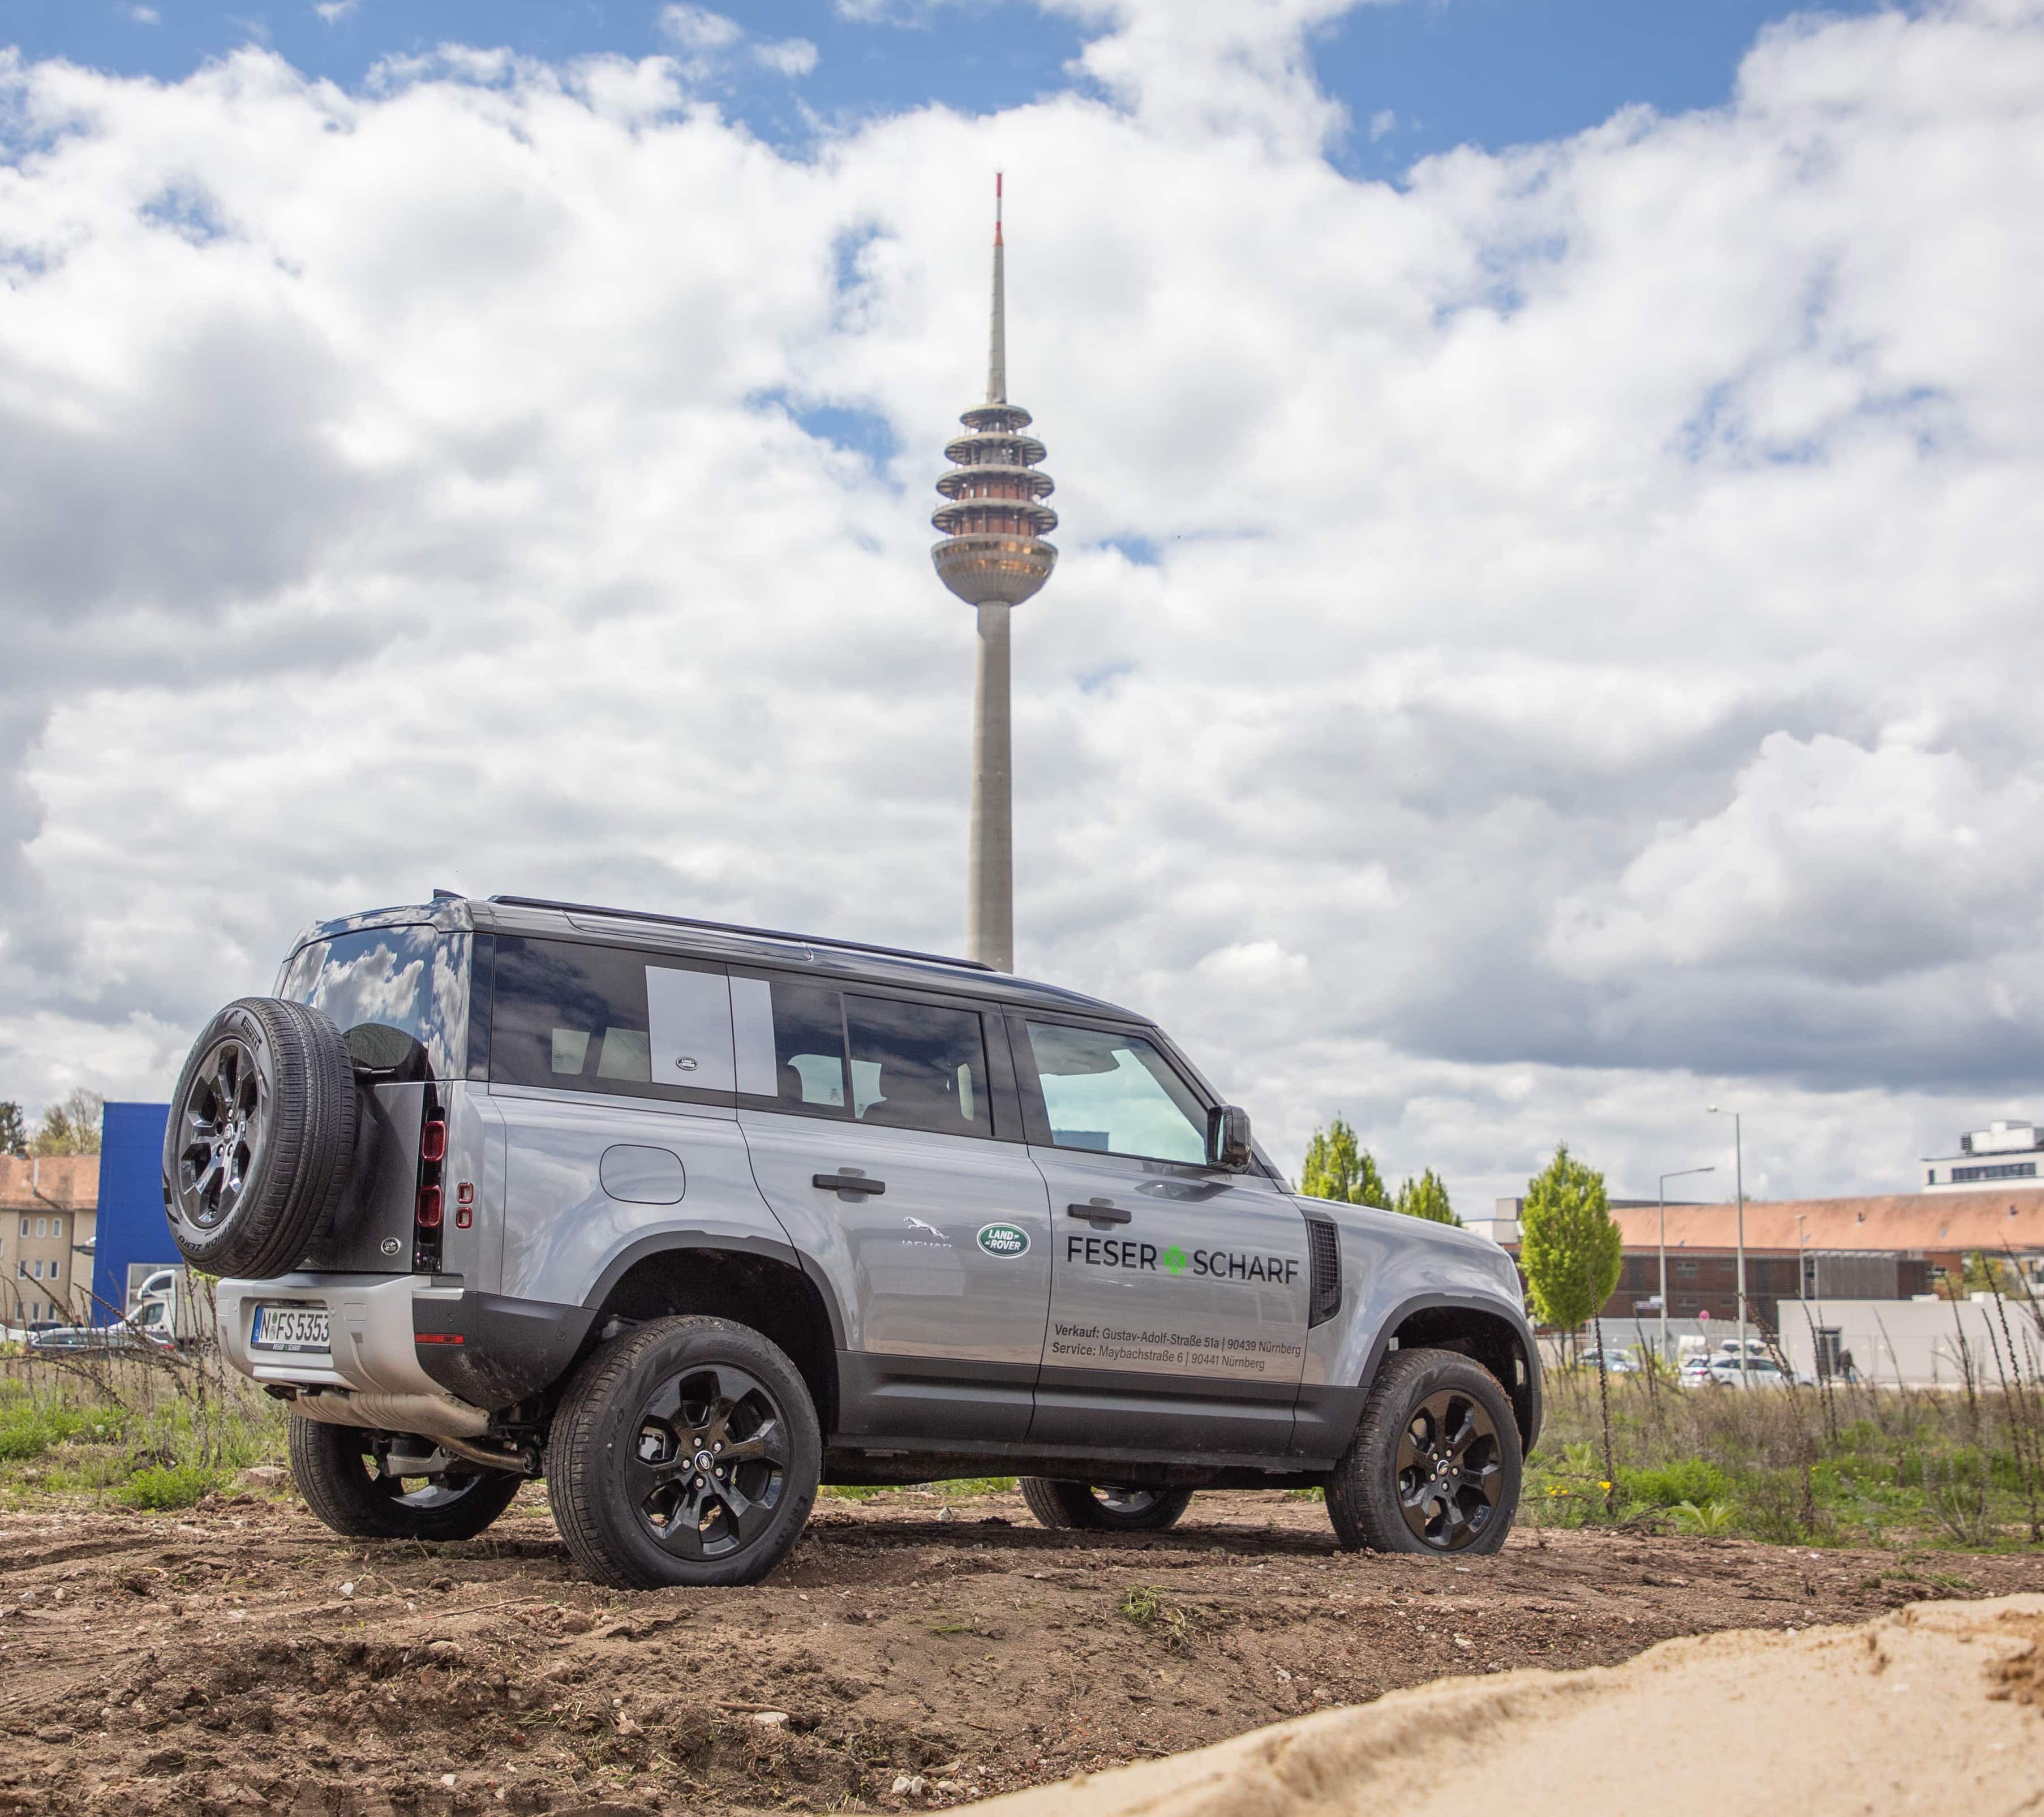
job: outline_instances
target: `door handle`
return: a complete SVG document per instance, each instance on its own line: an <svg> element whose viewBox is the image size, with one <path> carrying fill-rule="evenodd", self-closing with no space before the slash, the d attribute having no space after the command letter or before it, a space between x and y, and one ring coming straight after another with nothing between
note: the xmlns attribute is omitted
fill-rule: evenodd
<svg viewBox="0 0 2044 1817"><path fill-rule="evenodd" d="M859 1174L818 1174L813 1177L813 1184L817 1189L840 1193L877 1195L883 1194L886 1188L883 1181Z"/></svg>
<svg viewBox="0 0 2044 1817"><path fill-rule="evenodd" d="M1068 1205L1068 1216L1099 1223L1114 1224L1128 1223L1132 1220L1132 1214L1128 1210L1115 1206L1109 1201L1097 1200L1085 1204L1074 1203Z"/></svg>

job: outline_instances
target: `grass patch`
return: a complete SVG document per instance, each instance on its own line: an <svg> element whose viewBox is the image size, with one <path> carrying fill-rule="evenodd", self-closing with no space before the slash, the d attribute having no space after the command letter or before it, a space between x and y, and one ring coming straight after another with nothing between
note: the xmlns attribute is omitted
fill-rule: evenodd
<svg viewBox="0 0 2044 1817"><path fill-rule="evenodd" d="M94 1359L88 1367L62 1366L33 1354L0 1359L0 1505L29 1506L63 1496L144 1508L186 1507L252 1466L285 1461L286 1417L279 1404L211 1358L170 1362L125 1358Z"/></svg>
<svg viewBox="0 0 2044 1817"><path fill-rule="evenodd" d="M1665 1378L1612 1377L1608 1382L1617 1508L1604 1488L1597 1381L1594 1371L1555 1368L1546 1372L1546 1420L1539 1450L1527 1462L1520 1519L1539 1526L1635 1525L1806 1546L1903 1546L2011 1551L2033 1546L2033 1509L2044 1515L2044 1435L2038 1428L2044 1391L2027 1381L2019 1393L1975 1384L1973 1393L1934 1393L1861 1383L1747 1391L1712 1386L1684 1389Z"/></svg>
<svg viewBox="0 0 2044 1817"><path fill-rule="evenodd" d="M167 1511L192 1507L221 1483L222 1473L195 1464L180 1464L168 1466L152 1465L135 1471L119 1489L117 1499L129 1507L149 1511Z"/></svg>
<svg viewBox="0 0 2044 1817"><path fill-rule="evenodd" d="M1620 1483L1625 1494L1644 1505L1673 1508L1684 1504L1704 1504L1729 1500L1731 1486L1723 1469L1704 1458L1687 1458L1667 1465L1620 1473Z"/></svg>
<svg viewBox="0 0 2044 1817"><path fill-rule="evenodd" d="M1018 1479L1012 1477L989 1477L955 1479L910 1485L824 1485L820 1494L858 1502L886 1496L912 1493L946 1500L963 1500L1014 1492Z"/></svg>
<svg viewBox="0 0 2044 1817"><path fill-rule="evenodd" d="M1193 1619L1184 1608L1168 1601L1157 1586L1138 1584L1128 1586L1119 1606L1118 1613L1137 1626L1151 1631L1174 1651L1184 1651L1189 1646L1192 1636Z"/></svg>

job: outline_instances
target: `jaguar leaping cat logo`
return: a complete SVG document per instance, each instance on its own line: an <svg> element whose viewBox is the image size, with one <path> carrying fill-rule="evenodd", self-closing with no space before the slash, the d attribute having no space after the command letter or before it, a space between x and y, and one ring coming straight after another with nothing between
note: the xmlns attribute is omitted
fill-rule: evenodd
<svg viewBox="0 0 2044 1817"><path fill-rule="evenodd" d="M912 1230L924 1232L948 1246L949 1239L942 1231L923 1220L913 1216L906 1216L904 1222Z"/></svg>

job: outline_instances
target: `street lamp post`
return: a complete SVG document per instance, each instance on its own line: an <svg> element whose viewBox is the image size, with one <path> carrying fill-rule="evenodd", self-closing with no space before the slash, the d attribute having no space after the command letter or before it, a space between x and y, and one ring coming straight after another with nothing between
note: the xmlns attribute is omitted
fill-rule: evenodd
<svg viewBox="0 0 2044 1817"><path fill-rule="evenodd" d="M1667 1362L1666 1343L1668 1331L1667 1278L1666 1229L1666 1181L1670 1178L1715 1171L1715 1164L1672 1171L1659 1176L1659 1280L1660 1324L1659 1342L1661 1362Z"/></svg>
<svg viewBox="0 0 2044 1817"><path fill-rule="evenodd" d="M1707 1107L1708 1114L1731 1114L1734 1116L1737 1219L1736 1295L1739 1330L1739 1354L1742 1388L1750 1386L1747 1346L1747 1308L1746 1263L1743 1235L1742 1140L1740 1112L1724 1112L1716 1105Z"/></svg>

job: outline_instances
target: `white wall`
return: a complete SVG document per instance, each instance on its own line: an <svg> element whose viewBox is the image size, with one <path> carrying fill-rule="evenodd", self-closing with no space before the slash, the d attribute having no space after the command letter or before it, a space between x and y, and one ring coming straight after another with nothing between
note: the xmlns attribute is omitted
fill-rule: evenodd
<svg viewBox="0 0 2044 1817"><path fill-rule="evenodd" d="M1781 1348L1800 1376L1815 1374L1812 1327L1837 1327L1862 1379L1886 1385L1961 1386L1962 1383L1961 1337L1977 1381L1992 1386L1999 1381L1992 1345L2002 1344L2004 1368L2008 1362L2003 1318L2027 1380L2044 1361L2044 1335L2027 1305L2011 1300L2000 1312L1991 1296L1957 1303L1938 1300L1810 1300L1807 1322L1791 1302L1782 1304Z"/></svg>

